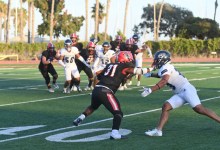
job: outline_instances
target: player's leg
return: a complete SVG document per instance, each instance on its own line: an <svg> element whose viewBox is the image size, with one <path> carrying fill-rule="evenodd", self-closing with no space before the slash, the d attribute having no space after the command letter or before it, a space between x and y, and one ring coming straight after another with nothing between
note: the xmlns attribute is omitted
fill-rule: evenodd
<svg viewBox="0 0 220 150"><path fill-rule="evenodd" d="M48 73L48 70L44 68L39 68L40 71L42 75L45 80L45 83L47 87L49 92L54 92L54 91L51 86L50 83L50 77Z"/></svg>
<svg viewBox="0 0 220 150"><path fill-rule="evenodd" d="M107 89L105 89L103 88L102 92L106 94L102 96L104 97L101 99L103 104L106 108L107 109L112 113L113 117L113 121L112 130L111 134L110 139L121 139L126 138L126 137L120 134L119 131L119 130L123 116L123 114L121 110L120 104L118 100L112 92Z"/></svg>
<svg viewBox="0 0 220 150"><path fill-rule="evenodd" d="M69 68L65 68L65 75L66 81L64 83L63 93L70 93L70 88L69 88L71 81L72 77L71 73L71 69Z"/></svg>
<svg viewBox="0 0 220 150"><path fill-rule="evenodd" d="M74 84L76 87L78 92L81 92L82 91L79 85L80 85L80 75L78 70L76 66L75 68L73 68L71 72L72 72L72 75L74 79Z"/></svg>
<svg viewBox="0 0 220 150"><path fill-rule="evenodd" d="M93 73L91 69L92 68L85 67L84 71L86 74L88 78L88 82L89 80L87 87L86 86L85 90L92 90L93 88L92 84L94 80Z"/></svg>
<svg viewBox="0 0 220 150"><path fill-rule="evenodd" d="M53 79L52 83L53 82L54 89L59 89L59 87L57 83L56 82L58 78L58 75L54 67L53 66L52 64L48 69L49 69L48 72L52 75Z"/></svg>
<svg viewBox="0 0 220 150"><path fill-rule="evenodd" d="M173 109L177 108L183 105L185 102L180 96L176 95L173 96L163 104L162 109L161 115L157 126L155 129L147 131L148 132L145 132L146 135L151 136L162 136L162 132L163 128L167 122L169 118L169 111Z"/></svg>
<svg viewBox="0 0 220 150"><path fill-rule="evenodd" d="M99 100L100 96L102 93L101 89L99 88L95 88L92 93L91 100L91 105L88 106L84 111L85 112L82 112L80 116L76 118L73 122L73 125L77 126L82 123L83 120L90 115L97 109L99 108L102 103Z"/></svg>
<svg viewBox="0 0 220 150"><path fill-rule="evenodd" d="M207 116L212 119L220 123L220 117L214 112L213 111L206 108L202 105L197 93L197 92L194 86L192 85L188 85L184 92L184 97L186 101L190 104L194 111L200 114Z"/></svg>

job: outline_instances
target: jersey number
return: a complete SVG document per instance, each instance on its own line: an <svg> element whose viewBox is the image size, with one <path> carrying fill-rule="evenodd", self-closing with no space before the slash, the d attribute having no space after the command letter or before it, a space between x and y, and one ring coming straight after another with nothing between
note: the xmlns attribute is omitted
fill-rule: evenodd
<svg viewBox="0 0 220 150"><path fill-rule="evenodd" d="M109 65L108 69L107 70L104 74L104 76L108 76L109 75L111 77L113 77L115 73L116 69L118 65L114 64L116 65Z"/></svg>
<svg viewBox="0 0 220 150"><path fill-rule="evenodd" d="M68 63L72 63L74 61L74 57L65 57L65 62Z"/></svg>

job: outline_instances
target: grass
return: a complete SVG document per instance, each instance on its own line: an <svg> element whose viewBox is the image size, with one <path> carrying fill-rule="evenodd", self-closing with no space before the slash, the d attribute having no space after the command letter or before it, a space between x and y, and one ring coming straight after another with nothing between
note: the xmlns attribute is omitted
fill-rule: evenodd
<svg viewBox="0 0 220 150"><path fill-rule="evenodd" d="M17 64L15 65L0 65L0 148L3 150L55 150L79 149L90 150L95 149L116 150L128 150L132 149L141 150L145 149L148 150L172 149L176 150L189 149L195 150L208 149L219 149L220 125L206 117L197 114L187 105L175 110L170 113L170 118L163 132L163 137L148 137L144 135L144 132L155 127L160 115L160 109L164 101L171 97L172 93L165 88L152 94L145 98L140 97L141 87L135 87L136 82L133 78L133 85L128 87L131 89L123 91L118 91L116 95L120 101L124 116L121 126L122 129L133 131L128 135L128 139L124 140L113 141L108 139L90 142L77 142L77 140L90 137L94 137L105 134L111 131L112 121L112 115L102 106L91 116L85 119L82 125L77 127L72 127L72 120L80 114L90 103L90 91L84 91L79 95L78 93L62 94L62 88L64 81L63 69L59 66L55 66L59 74L58 84L61 88L54 93L49 93L44 85L44 81L36 65L23 65ZM219 86L220 74L220 63L206 64L202 64L176 64L177 69L183 73L198 90L198 93L202 101L203 105L220 115L220 90ZM58 135L63 134L70 135L61 142L48 141L48 137ZM146 79L142 78L142 85L149 86L154 84L159 80L154 78ZM74 133L80 130L85 131L88 129L104 129L106 130L88 133L74 136ZM82 77L81 88L85 87L87 83L87 78L83 72ZM22 131L22 127L35 126L36 128ZM21 127L14 132L12 127Z"/></svg>

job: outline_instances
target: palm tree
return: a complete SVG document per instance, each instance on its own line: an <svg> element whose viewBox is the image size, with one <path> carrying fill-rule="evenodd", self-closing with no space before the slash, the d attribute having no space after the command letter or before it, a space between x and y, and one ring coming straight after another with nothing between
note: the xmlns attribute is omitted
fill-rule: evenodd
<svg viewBox="0 0 220 150"><path fill-rule="evenodd" d="M99 8L99 0L96 0L95 13L95 38L97 38L98 32L98 22Z"/></svg>
<svg viewBox="0 0 220 150"><path fill-rule="evenodd" d="M99 35L98 34L99 30L99 24L102 24L104 18L106 14L104 12L104 7L101 3L96 3L95 6L92 7L92 18L96 18L95 14L96 15L97 14L97 18L99 19L95 19L95 23L97 20L97 27L96 25L97 28L95 32L95 34ZM99 0L95 0L98 1L99 2ZM95 37L97 38L96 35ZM97 10L97 13L96 12Z"/></svg>
<svg viewBox="0 0 220 150"><path fill-rule="evenodd" d="M20 41L23 42L23 0L20 0Z"/></svg>
<svg viewBox="0 0 220 150"><path fill-rule="evenodd" d="M107 36L108 22L108 16L109 12L110 2L112 0L107 0L107 7L106 12L105 25L105 34L104 38L106 41Z"/></svg>
<svg viewBox="0 0 220 150"><path fill-rule="evenodd" d="M32 17L31 12L31 1L28 1L28 43L32 43L30 41L30 36L31 22L31 15Z"/></svg>
<svg viewBox="0 0 220 150"><path fill-rule="evenodd" d="M2 1L0 1L0 43L2 40L2 24L4 19L4 29L6 29L6 25L5 27L6 23L7 9L7 4L6 4Z"/></svg>
<svg viewBox="0 0 220 150"><path fill-rule="evenodd" d="M125 36L126 28L127 16L129 3L129 0L126 0L125 14L124 17L124 26L123 33Z"/></svg>
<svg viewBox="0 0 220 150"><path fill-rule="evenodd" d="M216 0L215 5L214 17L214 21L215 21L216 13L218 5L218 4L217 0Z"/></svg>
<svg viewBox="0 0 220 150"><path fill-rule="evenodd" d="M88 41L88 0L85 0L85 5L86 3L85 7L86 13L85 11L86 17L85 15L86 26L85 37L85 41Z"/></svg>
<svg viewBox="0 0 220 150"><path fill-rule="evenodd" d="M9 34L10 20L10 16L11 10L10 12L11 8L11 0L8 0L8 4L7 13L7 20L6 25L7 23L6 28L6 43L9 44L10 43L9 38Z"/></svg>
<svg viewBox="0 0 220 150"><path fill-rule="evenodd" d="M54 2L56 1L52 0L51 14L50 18L51 16L50 21L50 42L52 42L53 32L53 26L55 25L53 25L54 11Z"/></svg>
<svg viewBox="0 0 220 150"><path fill-rule="evenodd" d="M157 28L156 25L157 27L156 22L157 22L156 15L156 3L154 3L154 40L156 40L156 30Z"/></svg>
<svg viewBox="0 0 220 150"><path fill-rule="evenodd" d="M160 24L162 12L164 4L164 0L163 0L160 7L160 12L159 13L157 25L156 36L156 41L158 41L159 33Z"/></svg>
<svg viewBox="0 0 220 150"><path fill-rule="evenodd" d="M34 27L35 23L35 10L34 1L32 1L31 4L32 18L32 22L31 20L32 24L32 28L31 26L32 30L32 33L31 38L32 36L31 40L31 43L34 43L35 31Z"/></svg>

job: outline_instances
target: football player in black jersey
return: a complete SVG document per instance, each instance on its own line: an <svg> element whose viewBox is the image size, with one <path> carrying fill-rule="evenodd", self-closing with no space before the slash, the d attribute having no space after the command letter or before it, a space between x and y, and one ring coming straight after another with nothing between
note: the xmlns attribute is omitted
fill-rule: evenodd
<svg viewBox="0 0 220 150"><path fill-rule="evenodd" d="M116 63L112 63L108 64L100 74L100 80L96 85L92 93L91 99L91 103L81 115L73 121L74 126L78 126L87 116L91 115L94 111L98 109L101 104L103 104L106 108L108 110L112 113L113 117L113 124L110 139L122 139L126 137L124 136L119 133L119 129L123 115L120 104L115 94L122 81L130 74L144 74L149 72L153 69L151 68L135 68L133 62L132 64L133 58L131 52L127 51L120 51L116 56Z"/></svg>
<svg viewBox="0 0 220 150"><path fill-rule="evenodd" d="M93 42L89 42L86 48L86 49L79 50L80 54L89 65L92 66L93 62L94 64L95 56L95 44ZM92 69L87 66L80 61L76 60L75 60L79 73L83 70L86 74L88 78L89 82L87 86L83 89L87 91L88 90L92 90L93 88L92 84L94 79Z"/></svg>
<svg viewBox="0 0 220 150"><path fill-rule="evenodd" d="M59 59L59 57L56 51L55 52L55 48L53 44L54 43L48 43L47 48L47 50L43 51L42 54L40 62L39 67L38 67L41 73L45 80L45 82L47 86L49 92L54 92L54 90L55 89L58 89L59 87L56 83L56 81L58 77L58 75L55 69L52 64L52 63L54 59L55 57L55 59ZM53 89L50 84L50 78L49 73L51 74L53 78L53 79L52 83L53 82L54 89Z"/></svg>
<svg viewBox="0 0 220 150"><path fill-rule="evenodd" d="M110 43L111 47L111 49L115 51L116 53L120 51L122 45L124 45L124 41L123 43L122 38L120 35L117 35L115 39L115 41L111 41Z"/></svg>

